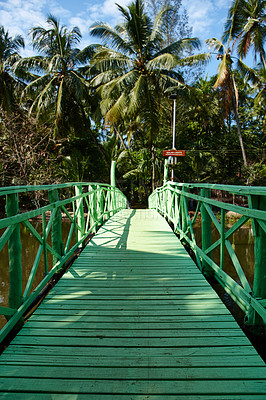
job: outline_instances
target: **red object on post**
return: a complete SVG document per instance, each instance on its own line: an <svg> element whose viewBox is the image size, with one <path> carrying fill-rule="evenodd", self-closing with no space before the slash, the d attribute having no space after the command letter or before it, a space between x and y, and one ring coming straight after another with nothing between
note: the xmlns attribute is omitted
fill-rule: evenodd
<svg viewBox="0 0 266 400"><path fill-rule="evenodd" d="M185 150L177 150L173 149L171 150L163 150L163 156L166 157L170 157L170 156L174 157L179 156L185 156Z"/></svg>

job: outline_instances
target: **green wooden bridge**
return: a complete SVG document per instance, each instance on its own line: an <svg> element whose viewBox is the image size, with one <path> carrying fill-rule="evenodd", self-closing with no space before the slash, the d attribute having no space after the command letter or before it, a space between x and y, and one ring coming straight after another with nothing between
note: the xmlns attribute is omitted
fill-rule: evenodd
<svg viewBox="0 0 266 400"><path fill-rule="evenodd" d="M91 399L99 400L266 400L266 373L265 364L204 276L213 276L245 313L247 324L265 332L266 312L265 244L266 228L266 188L252 187L182 184L167 182L150 196L148 210L128 210L126 197L117 189L113 180L111 185L92 183L79 183L34 187L16 187L2 188L0 193L6 197L6 217L0 220L0 250L7 244L9 253L9 304L0 308L1 313L6 316L7 322L1 331L0 339L5 349L0 357L0 399L75 400ZM248 220L252 220L256 256L254 282L250 285L228 239ZM27 283L22 285L20 225L25 226L39 246ZM32 193L48 193L46 205L31 211L19 212L19 197L26 191ZM222 190L248 198L249 208L211 199L211 189ZM30 305L37 302L41 293L66 266L74 253L80 248L84 249L27 319ZM224 270L225 251L230 255L239 278L234 281ZM229 209L241 215L232 227L226 229L225 214ZM202 244L197 243L193 229L195 221L201 219ZM63 243L61 233L62 217L69 219L69 235ZM35 285L34 279L38 268L43 268L44 279ZM210 232L213 225L219 233L219 239L213 243ZM186 243L193 250L195 263L181 244ZM37 217L43 222L41 230L36 228L31 220ZM191 217L188 204L192 198L196 207L195 213ZM215 248L220 248L219 263L215 262L212 255ZM10 336L23 326L9 344ZM49 253L53 258L53 265L49 265Z"/></svg>

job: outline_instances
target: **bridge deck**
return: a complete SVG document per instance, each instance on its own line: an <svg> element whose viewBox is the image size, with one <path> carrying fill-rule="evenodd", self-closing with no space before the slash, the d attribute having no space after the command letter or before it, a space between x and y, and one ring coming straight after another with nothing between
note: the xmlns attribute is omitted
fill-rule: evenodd
<svg viewBox="0 0 266 400"><path fill-rule="evenodd" d="M197 400L266 399L266 374L265 365L226 308L198 270L163 218L152 210L124 210L110 219L100 230L80 256L43 302L0 358L0 399L55 400Z"/></svg>

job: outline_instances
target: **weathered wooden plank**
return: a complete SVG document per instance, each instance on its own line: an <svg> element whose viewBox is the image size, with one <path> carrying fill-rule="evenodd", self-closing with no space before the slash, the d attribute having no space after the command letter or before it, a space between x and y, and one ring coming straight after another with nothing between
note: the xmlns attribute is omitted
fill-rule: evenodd
<svg viewBox="0 0 266 400"><path fill-rule="evenodd" d="M182 338L201 337L205 338L214 337L230 337L234 338L241 337L245 337L244 333L240 330L236 328L234 329L181 329L177 330L169 329L140 329L136 330L130 329L97 329L91 329L87 324L87 327L75 328L74 323L72 328L63 324L60 328L50 327L50 324L44 324L40 327L25 327L19 336L36 336L69 337L94 337L105 338L132 337L136 338L151 337L163 338L167 337L174 338Z"/></svg>
<svg viewBox="0 0 266 400"><path fill-rule="evenodd" d="M48 309L37 310L31 320L38 321L61 321L72 322L76 321L83 322L114 322L112 323L120 322L135 323L133 322L142 323L169 323L173 327L178 327L180 322L189 322L193 321L198 322L205 321L207 324L214 321L221 322L233 321L232 316L228 314L200 315L196 315L192 318L191 316L185 315L176 310L170 314L167 313L167 307L158 311L158 315L162 315L157 321L156 314L154 316L154 307L147 310L143 309L134 310L114 310L104 309L106 310L96 309L99 313L98 316L93 314L95 310L73 310L65 309L61 310L57 308L46 310ZM117 315L116 312L124 312L124 315ZM140 313L147 312L147 316ZM131 312L131 314L126 314ZM170 318L174 316L175 318Z"/></svg>
<svg viewBox="0 0 266 400"><path fill-rule="evenodd" d="M135 380L129 379L125 380L115 379L109 380L83 379L64 379L56 380L56 385L54 379L44 378L40 379L18 378L0 378L0 391L6 391L11 390L24 391L44 393L50 392L53 387L53 393L79 393L90 394L99 393L136 394L134 395L143 394L147 395L154 394L175 394L175 393L187 395L192 394L224 394L224 396L228 394L257 394L266 393L265 380L230 380L226 381L226 386L224 380L189 380L189 385L187 380L167 380L167 385L165 380Z"/></svg>
<svg viewBox="0 0 266 400"><path fill-rule="evenodd" d="M106 351L113 351L114 348L128 348L132 349L139 348L159 348L170 349L174 348L176 349L188 347L190 348L195 347L201 348L212 347L221 347L221 338L209 336L207 341L205 337L181 337L177 338L167 337L140 337L142 338L136 337L120 337L118 341L117 338L107 337L107 338L101 335L100 337L64 337L63 342L64 347L98 347L102 347L106 348ZM26 336L18 335L13 341L11 346L62 346L62 337L36 336ZM243 346L250 347L250 343L245 336L235 337L236 336L231 337L223 337L222 342L224 347L226 346L230 347Z"/></svg>
<svg viewBox="0 0 266 400"><path fill-rule="evenodd" d="M105 355L102 357L90 355L86 356L59 354L52 354L20 354L16 353L6 355L5 352L0 358L0 364L5 365L26 365L69 366L73 368L78 367L89 366L94 367L98 366L103 367L119 367L123 368L134 367L150 368L151 366L156 367L187 367L185 368L214 366L218 367L239 366L243 367L262 366L264 369L265 363L255 353L251 354L241 355L234 353L233 358L231 354L218 356L211 354L207 356L191 355L189 357L180 355L177 358L170 355L166 356L124 356L120 355L112 356Z"/></svg>
<svg viewBox="0 0 266 400"><path fill-rule="evenodd" d="M246 356L251 355L258 355L252 346L218 346L210 347L205 341L205 346L195 347L119 347L98 347L100 348L84 346L64 346L62 342L60 346L44 346L25 345L21 346L11 344L5 351L6 355L10 353L10 356L19 354L34 355L39 355L43 353L47 355L57 355L88 357L101 357L109 356L116 357L118 353L122 358L127 356L132 357L152 357L156 352L156 356L160 356L185 357L189 358L192 356L204 356L207 358L211 355L218 357L221 357L231 355L232 359L236 355L241 353Z"/></svg>
<svg viewBox="0 0 266 400"><path fill-rule="evenodd" d="M163 294L174 295L176 299L180 299L184 302L193 300L199 302L205 301L221 303L220 299L216 294L210 293L205 293L205 291L198 291L192 294L186 294L188 290L181 292L181 288L171 287L168 288L163 286L159 287L139 287L135 288L129 287L124 287L120 288L107 286L108 287L96 287L88 289L87 284L82 287L77 286L57 287L53 291L54 297L59 295L64 297L73 294L77 296L87 296L96 295L113 296L117 294L121 296L124 295L128 296L132 295L158 295Z"/></svg>
<svg viewBox="0 0 266 400"><path fill-rule="evenodd" d="M33 378L52 378L56 376L59 379L65 379L71 376L71 379L85 379L89 377L91 379L112 379L117 376L121 380L125 380L129 377L133 380L161 380L162 376L166 376L170 380L200 379L203 380L208 376L208 380L221 378L221 369L218 367L192 367L188 369L183 367L163 367L152 367L148 369L140 367L131 367L127 369L110 367L85 367L53 366L2 366L0 368L0 377ZM260 379L265 380L265 372L266 366L262 367L232 367L228 366L223 369L222 378L228 380L245 380Z"/></svg>
<svg viewBox="0 0 266 400"><path fill-rule="evenodd" d="M241 394L241 399L238 394L232 395L226 395L226 399L223 394L209 395L206 398L206 395L190 394L188 400L265 400L265 395L255 394ZM53 392L45 393L17 393L5 393L5 400L14 400L14 394L16 399L17 400L49 400L53 399ZM127 394L93 394L93 400L136 400L136 396ZM138 395L137 400L185 400L184 394L170 395L162 394L164 395ZM58 393L60 394L56 394L56 400L88 400L88 395L86 394L75 393L71 394L62 394Z"/></svg>
<svg viewBox="0 0 266 400"><path fill-rule="evenodd" d="M58 304L56 308L56 303L50 304L47 310L39 310L38 315L42 315L44 311L46 315L49 307L50 315L73 315L80 316L84 315L89 316L90 314L90 310L109 311L112 315L116 310L135 311L137 315L140 310L152 311L155 307L162 311L167 311L167 307L170 305L161 305L155 302L144 306L140 304L135 305L125 304L119 306L119 304L115 305L100 305L96 303L85 306L72 305L70 304L68 308L65 304ZM182 316L188 318L190 317L195 320L206 317L206 322L208 321L209 317L213 316L224 315L229 315L227 310L221 309L208 309L210 310L202 309L192 309L194 308L187 309L179 307L179 309L175 310L175 316Z"/></svg>
<svg viewBox="0 0 266 400"><path fill-rule="evenodd" d="M174 306L178 309L186 308L187 309L204 310L208 309L222 310L226 313L228 313L227 308L220 302L214 301L199 301L198 303L189 300L186 302L176 299L175 296L165 295L157 295L143 296L139 295L135 296L133 295L125 297L126 296L112 296L104 298L101 296L80 296L76 295L64 296L51 296L43 302L43 309L48 305L55 304L62 307L65 303L69 308L75 308L88 307L89 310L91 306L95 307L95 305L100 307L106 304L106 299L108 299L108 308L117 306L119 303L120 308L127 305L130 306L134 303L134 306L150 306L156 305L167 306L169 305Z"/></svg>
<svg viewBox="0 0 266 400"><path fill-rule="evenodd" d="M207 331L219 330L219 332L229 329L233 331L237 330L241 334L243 334L242 329L241 331L235 321L210 321L207 325L205 321L197 321L171 322L167 323L161 322L135 322L132 320L128 322L125 322L121 319L114 322L107 322L100 320L103 318L97 318L97 314L94 321L85 321L66 319L61 321L55 320L52 318L47 318L43 320L31 318L24 327L24 329L39 328L49 328L53 329L60 328L87 329L94 329L97 325L97 329L120 330L149 330L150 332L153 330L171 330L177 332L185 330L186 331L197 331L199 335ZM20 334L22 334L22 330Z"/></svg>

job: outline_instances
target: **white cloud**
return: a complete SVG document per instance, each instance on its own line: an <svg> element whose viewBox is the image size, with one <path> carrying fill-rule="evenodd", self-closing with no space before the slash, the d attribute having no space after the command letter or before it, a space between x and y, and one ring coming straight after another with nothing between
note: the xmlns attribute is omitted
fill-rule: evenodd
<svg viewBox="0 0 266 400"><path fill-rule="evenodd" d="M183 3L188 12L189 19L189 23L193 26L193 34L203 39L216 36L220 37L222 33L223 29L224 22L227 15L227 11L231 3L231 0L192 0L184 0Z"/></svg>
<svg viewBox="0 0 266 400"><path fill-rule="evenodd" d="M22 34L26 32L34 25L42 24L44 21L44 16L42 12L42 8L41 3L43 4L46 2L41 2L37 0L24 1L20 0L10 0L6 2L0 2L0 9L2 9L0 16L0 25L3 25L9 32L12 36L18 34Z"/></svg>
<svg viewBox="0 0 266 400"><path fill-rule="evenodd" d="M89 29L89 28L93 22L93 20L84 18L77 16L78 17L73 17L69 19L69 27L73 27L76 26L80 29L82 36L87 35L88 35Z"/></svg>

